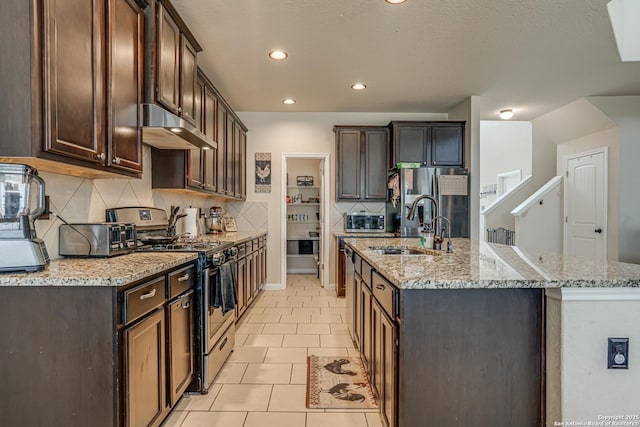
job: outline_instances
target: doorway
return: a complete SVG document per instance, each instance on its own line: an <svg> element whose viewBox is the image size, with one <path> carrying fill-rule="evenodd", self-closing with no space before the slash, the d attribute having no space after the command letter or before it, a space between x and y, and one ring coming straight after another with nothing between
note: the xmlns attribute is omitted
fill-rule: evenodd
<svg viewBox="0 0 640 427"><path fill-rule="evenodd" d="M607 195L608 177L607 172L608 154L607 147L596 150L569 155L564 157L565 177L565 201L564 254L571 256L579 256L602 260L607 259Z"/></svg>
<svg viewBox="0 0 640 427"><path fill-rule="evenodd" d="M281 235L281 283L286 283L287 274L315 274L323 287L328 287L328 278L329 236L328 214L329 198L329 153L316 154L309 154L283 153L282 182Z"/></svg>

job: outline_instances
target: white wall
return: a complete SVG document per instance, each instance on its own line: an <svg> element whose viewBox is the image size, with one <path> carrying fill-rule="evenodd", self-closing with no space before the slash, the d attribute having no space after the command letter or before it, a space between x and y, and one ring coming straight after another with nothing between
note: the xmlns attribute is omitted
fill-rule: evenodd
<svg viewBox="0 0 640 427"><path fill-rule="evenodd" d="M563 225L562 220L563 204L562 181L561 179L558 184L546 194L535 197L532 201L534 203L521 215L515 216L516 245L520 247L535 249L539 249L547 252L556 253L562 253Z"/></svg>
<svg viewBox="0 0 640 427"><path fill-rule="evenodd" d="M637 388L640 383L640 369L636 369L634 356L640 354L640 331L637 327L640 322L640 291L605 289L610 294L636 292L632 300L606 300L584 301L547 299L547 426L558 426L553 422L598 422L601 415L638 415L640 404ZM607 369L607 338L618 338L629 337L629 370ZM586 288L574 291L588 291Z"/></svg>
<svg viewBox="0 0 640 427"><path fill-rule="evenodd" d="M392 120L448 120L447 114L409 113L284 113L246 112L238 114L249 130L247 137L247 170L253 170L253 161L256 152L272 152L272 193L255 193L254 177L252 173L247 176L247 201L242 204L230 203L235 209L248 210L257 203L265 207L269 226L267 284L277 287L282 285L280 275L281 257L284 252L280 242L281 231L282 199L284 195L280 194L282 169L282 153L330 153L329 167L331 192L330 208L328 213L332 230L343 231L342 212L365 209L374 212L384 212L384 203L335 203L335 136L332 129L334 125L386 125ZM329 258L329 282L335 285L335 241L330 241L331 252Z"/></svg>
<svg viewBox="0 0 640 427"><path fill-rule="evenodd" d="M516 191L509 193L498 206L494 205L484 212L484 227L481 238L486 239L486 228L491 228L504 227L513 230L515 226L515 219L510 212L518 206L547 182L555 175L556 151L556 146L540 129L536 122L537 119L532 122L532 142L531 163L532 167L531 180Z"/></svg>
<svg viewBox="0 0 640 427"><path fill-rule="evenodd" d="M497 175L516 170L521 170L521 177L524 178L532 174L532 122L512 121L480 121L480 188L490 185L497 184ZM497 195L490 195L480 199L481 210L496 200Z"/></svg>
<svg viewBox="0 0 640 427"><path fill-rule="evenodd" d="M617 126L612 128L558 144L557 149L557 165L556 167L558 175L565 176L565 172L564 158L569 155L604 147L608 147L608 184L607 191L608 195L607 204L608 208L607 215L607 258L613 260L618 260L618 206L619 202L618 197L619 151L619 130Z"/></svg>
<svg viewBox="0 0 640 427"><path fill-rule="evenodd" d="M640 181L640 168L638 164L640 157L640 96L621 96L617 97L591 97L586 99L619 125L619 154L618 219L618 253L620 261L636 263L640 263L640 199L639 195Z"/></svg>

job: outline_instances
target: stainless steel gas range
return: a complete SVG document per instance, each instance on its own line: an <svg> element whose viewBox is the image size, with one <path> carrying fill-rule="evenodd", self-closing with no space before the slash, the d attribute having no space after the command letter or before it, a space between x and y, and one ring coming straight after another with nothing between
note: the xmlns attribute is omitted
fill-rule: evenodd
<svg viewBox="0 0 640 427"><path fill-rule="evenodd" d="M172 235L175 229L164 210L150 207L124 207L107 210L107 222L121 222L125 220L136 225L139 244L137 251L154 252L181 251L181 252L198 252L195 296L194 341L194 379L187 390L193 392L207 393L212 382L233 348L235 341L235 298L236 263L237 249L230 244L216 239L193 239Z"/></svg>

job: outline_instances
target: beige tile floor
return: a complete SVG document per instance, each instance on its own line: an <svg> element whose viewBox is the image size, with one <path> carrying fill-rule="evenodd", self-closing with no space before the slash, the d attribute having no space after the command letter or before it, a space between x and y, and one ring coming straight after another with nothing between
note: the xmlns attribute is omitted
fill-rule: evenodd
<svg viewBox="0 0 640 427"><path fill-rule="evenodd" d="M314 410L305 408L306 361L307 355L334 356L358 355L347 333L344 321L345 299L335 297L334 291L324 291L314 275L289 275L286 290L278 291L264 291L237 324L236 347L219 374L207 395L185 395L164 423L165 427L381 427L378 411Z"/></svg>

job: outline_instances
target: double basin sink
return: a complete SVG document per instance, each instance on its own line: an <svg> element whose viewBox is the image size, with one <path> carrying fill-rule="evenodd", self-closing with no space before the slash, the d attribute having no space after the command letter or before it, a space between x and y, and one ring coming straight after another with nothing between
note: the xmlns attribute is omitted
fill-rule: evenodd
<svg viewBox="0 0 640 427"><path fill-rule="evenodd" d="M371 246L368 248L380 255L394 255L398 256L415 255L441 255L443 252L427 248L423 248L400 246Z"/></svg>

